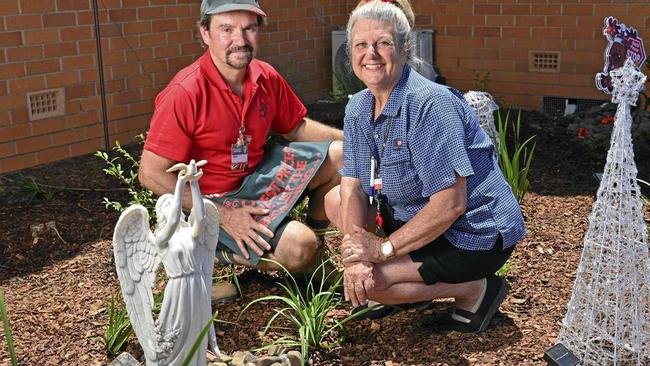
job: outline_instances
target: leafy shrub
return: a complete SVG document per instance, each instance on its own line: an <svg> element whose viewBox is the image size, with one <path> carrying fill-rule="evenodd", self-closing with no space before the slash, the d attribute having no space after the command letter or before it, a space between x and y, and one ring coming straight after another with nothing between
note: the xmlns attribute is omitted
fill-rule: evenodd
<svg viewBox="0 0 650 366"><path fill-rule="evenodd" d="M521 111L519 111L516 121L509 122L510 111L508 111L504 119L499 112L497 115L497 125L501 147L497 154L499 166L506 180L510 186L518 202L521 203L528 189L529 185L528 174L529 174L537 142L533 142L535 135L528 137L525 141L521 142L520 138L521 116ZM512 149L508 149L508 143L507 138L509 125L512 125L513 131L513 141Z"/></svg>
<svg viewBox="0 0 650 366"><path fill-rule="evenodd" d="M336 291L341 285L343 275L335 270L325 274L328 261L324 261L312 275L308 282L306 289L301 290L295 279L287 270L282 267L286 275L287 283L279 285L284 289L285 295L271 295L258 298L250 302L242 311L243 312L258 302L278 301L286 305L280 309L274 308L274 314L267 323L263 331L265 335L279 318L289 321L290 327L274 327L285 331L289 330L292 334L284 335L259 349L264 350L277 345L292 347L300 347L304 361L309 360L309 349L330 349L339 345L345 338L343 334L345 323L364 313L360 312L349 316L342 320L332 319L329 314L335 309L343 304L343 299ZM326 285L331 276L335 276L335 280L331 285ZM278 262L273 262L280 266ZM320 277L320 281L315 280ZM316 287L313 282L317 282Z"/></svg>
<svg viewBox="0 0 650 366"><path fill-rule="evenodd" d="M107 208L111 208L119 212L124 211L129 205L138 204L143 206L148 210L151 221L155 223L155 203L154 194L140 185L138 181L138 175L140 164L129 152L122 147L118 140L112 150L116 152L117 156L111 158L107 152L97 151L94 155L105 161L107 168L103 169L104 173L115 178L128 189L130 201L126 204L104 197L103 201ZM141 145L144 143L144 135L141 134L136 137Z"/></svg>

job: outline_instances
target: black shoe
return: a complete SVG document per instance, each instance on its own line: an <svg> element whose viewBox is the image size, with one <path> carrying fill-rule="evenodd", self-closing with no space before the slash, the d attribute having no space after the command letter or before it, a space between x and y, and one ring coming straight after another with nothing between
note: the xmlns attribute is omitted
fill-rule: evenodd
<svg viewBox="0 0 650 366"><path fill-rule="evenodd" d="M478 333L484 331L489 325L490 321L507 295L510 289L508 282L504 278L492 275L485 280L487 281L485 294L477 311L474 313L461 309L455 308L453 313L471 321L468 323L464 323L453 318L451 314L448 314L436 322L435 326L438 331L456 331L464 333Z"/></svg>

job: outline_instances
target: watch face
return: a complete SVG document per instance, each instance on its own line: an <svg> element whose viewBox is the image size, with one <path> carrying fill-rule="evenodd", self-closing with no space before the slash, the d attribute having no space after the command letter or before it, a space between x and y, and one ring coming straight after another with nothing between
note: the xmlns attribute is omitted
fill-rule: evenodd
<svg viewBox="0 0 650 366"><path fill-rule="evenodd" d="M389 242L383 242L381 246L381 250L383 255L388 256L392 254L393 250L392 244Z"/></svg>

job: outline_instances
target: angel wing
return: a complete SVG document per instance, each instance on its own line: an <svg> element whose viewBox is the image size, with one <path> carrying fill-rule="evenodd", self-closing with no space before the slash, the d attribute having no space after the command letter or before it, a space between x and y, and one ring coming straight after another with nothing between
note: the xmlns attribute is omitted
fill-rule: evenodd
<svg viewBox="0 0 650 366"><path fill-rule="evenodd" d="M199 244L205 246L207 255L202 260L203 279L209 290L212 283L213 272L216 249L218 243L219 231L219 214L218 210L213 202L209 200L203 199L205 216L204 221L203 230L198 239ZM208 336L208 341L211 351L220 357L220 351L217 343L214 324L209 331Z"/></svg>
<svg viewBox="0 0 650 366"><path fill-rule="evenodd" d="M147 210L142 205L132 205L122 213L115 228L113 239L113 245L116 268L127 310L134 330L143 348L147 364L157 364L157 352L158 346L155 335L155 325L152 314L153 300L153 287L155 283L156 271L160 264L160 257L154 242L154 238L149 228L149 216Z"/></svg>

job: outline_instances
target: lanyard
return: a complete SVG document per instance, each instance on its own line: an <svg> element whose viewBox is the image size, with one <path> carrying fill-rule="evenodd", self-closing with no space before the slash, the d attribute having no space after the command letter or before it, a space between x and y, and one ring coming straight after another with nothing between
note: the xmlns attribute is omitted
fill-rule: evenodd
<svg viewBox="0 0 650 366"><path fill-rule="evenodd" d="M370 203L372 204L376 194L380 194L382 189L381 168L381 159L383 159L392 125L392 117L388 117L387 125L384 132L383 140L380 151L376 153L374 142L374 137L371 150L372 154L370 168ZM376 136L375 132L376 120L373 120L372 124L373 136Z"/></svg>

